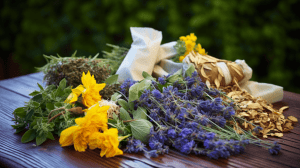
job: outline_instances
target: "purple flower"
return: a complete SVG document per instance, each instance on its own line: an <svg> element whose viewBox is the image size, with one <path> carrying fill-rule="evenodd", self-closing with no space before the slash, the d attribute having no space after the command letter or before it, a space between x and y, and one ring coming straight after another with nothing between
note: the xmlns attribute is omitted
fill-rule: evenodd
<svg viewBox="0 0 300 168"><path fill-rule="evenodd" d="M263 128L259 126L255 127L253 130L257 135L259 132L259 130L263 130Z"/></svg>
<svg viewBox="0 0 300 168"><path fill-rule="evenodd" d="M159 99L163 98L163 95L159 90L155 89L151 92L156 99Z"/></svg>
<svg viewBox="0 0 300 168"><path fill-rule="evenodd" d="M210 140L214 139L215 135L215 133L211 132L207 132L205 135L206 139Z"/></svg>
<svg viewBox="0 0 300 168"><path fill-rule="evenodd" d="M274 145L272 148L269 148L269 152L272 154L276 154L276 156L281 149L281 147L275 140Z"/></svg>
<svg viewBox="0 0 300 168"><path fill-rule="evenodd" d="M177 133L176 133L175 129L169 129L167 133L167 135L169 138L173 138L173 139L177 137Z"/></svg>
<svg viewBox="0 0 300 168"><path fill-rule="evenodd" d="M219 152L215 150L211 151L210 150L207 154L208 157L212 159L213 158L214 159L218 159L219 157Z"/></svg>
<svg viewBox="0 0 300 168"><path fill-rule="evenodd" d="M145 155L148 157L158 157L158 155L157 150L153 150L145 152Z"/></svg>
<svg viewBox="0 0 300 168"><path fill-rule="evenodd" d="M192 129L186 128L182 129L182 130L179 134L180 137L185 138L188 136L190 136L192 133L193 132Z"/></svg>
<svg viewBox="0 0 300 168"><path fill-rule="evenodd" d="M189 154L193 148L193 147L195 144L194 140L191 140L191 141L183 145L182 146L180 150L180 152L187 154Z"/></svg>
<svg viewBox="0 0 300 168"><path fill-rule="evenodd" d="M160 77L159 76L158 81L161 85L165 85L166 83L166 78L164 77Z"/></svg>
<svg viewBox="0 0 300 168"><path fill-rule="evenodd" d="M149 139L149 147L152 149L158 149L162 148L162 144L157 140L152 138L153 139Z"/></svg>

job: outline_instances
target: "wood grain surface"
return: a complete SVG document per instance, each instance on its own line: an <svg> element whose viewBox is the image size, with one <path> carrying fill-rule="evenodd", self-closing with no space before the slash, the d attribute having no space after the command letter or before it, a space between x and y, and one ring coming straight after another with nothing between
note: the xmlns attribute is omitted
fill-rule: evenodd
<svg viewBox="0 0 300 168"><path fill-rule="evenodd" d="M21 143L21 138L25 131L15 134L15 130L10 126L14 124L12 120L13 116L12 113L16 108L24 106L24 102L29 101L30 97L28 94L35 90L39 90L37 83L44 85L42 82L43 76L41 72L28 75L0 81L0 167L140 167L144 168L153 167L176 167L180 168L191 167L278 167L282 168L287 167L300 167L300 127L298 123L293 130L287 133L281 138L270 137L268 140L274 140L278 141L282 148L279 155L272 155L265 149L256 146L248 145L244 153L236 156L231 156L227 159L220 159L216 160L203 156L196 156L193 154L185 155L180 153L175 150L170 150L169 154L161 155L156 158L148 158L141 154L129 154L125 153L124 155L111 158L100 157L100 149L90 150L83 152L76 152L73 146L61 148L58 141L59 137L55 136L55 140L48 140L40 146L36 146L34 141L25 144ZM292 92L284 91L284 97L282 101L273 104L275 108L279 109L280 107L288 105L290 108L284 111L285 116L292 115L300 119L300 95Z"/></svg>

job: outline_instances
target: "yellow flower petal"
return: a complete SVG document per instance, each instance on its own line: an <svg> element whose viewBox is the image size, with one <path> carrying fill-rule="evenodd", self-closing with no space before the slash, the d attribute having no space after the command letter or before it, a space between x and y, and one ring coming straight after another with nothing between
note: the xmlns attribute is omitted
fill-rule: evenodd
<svg viewBox="0 0 300 168"><path fill-rule="evenodd" d="M77 126L73 126L71 127L70 127L62 131L60 137L59 142L62 147L64 146L68 146L73 144L73 136L74 132L76 132L77 131L79 127Z"/></svg>
<svg viewBox="0 0 300 168"><path fill-rule="evenodd" d="M82 125L86 120L87 119L83 117L79 117L75 119L75 123L78 125Z"/></svg>
<svg viewBox="0 0 300 168"><path fill-rule="evenodd" d="M180 56L179 59L180 62L182 62L185 57L186 56Z"/></svg>
<svg viewBox="0 0 300 168"><path fill-rule="evenodd" d="M78 96L84 92L85 88L83 85L80 85L78 86L74 89L72 89L72 92Z"/></svg>

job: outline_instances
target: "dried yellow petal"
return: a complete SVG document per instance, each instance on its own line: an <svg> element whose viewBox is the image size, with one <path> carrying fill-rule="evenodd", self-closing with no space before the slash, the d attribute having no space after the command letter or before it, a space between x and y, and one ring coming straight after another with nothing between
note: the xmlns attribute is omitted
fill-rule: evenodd
<svg viewBox="0 0 300 168"><path fill-rule="evenodd" d="M288 119L295 123L296 122L298 122L298 119L297 118L293 116L289 116Z"/></svg>

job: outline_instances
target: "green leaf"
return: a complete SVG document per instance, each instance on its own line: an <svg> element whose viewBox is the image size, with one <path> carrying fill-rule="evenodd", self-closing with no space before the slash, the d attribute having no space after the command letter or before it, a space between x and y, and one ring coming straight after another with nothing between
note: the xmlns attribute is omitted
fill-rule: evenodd
<svg viewBox="0 0 300 168"><path fill-rule="evenodd" d="M25 128L25 126L23 127L17 128L15 134L22 132Z"/></svg>
<svg viewBox="0 0 300 168"><path fill-rule="evenodd" d="M14 114L22 118L25 118L26 114L26 110L25 112L24 107L20 107L14 110Z"/></svg>
<svg viewBox="0 0 300 168"><path fill-rule="evenodd" d="M132 115L133 113L133 118L136 119L147 119L147 115L145 114L146 112L147 111L143 108L141 107L137 107L139 108L135 111L133 111Z"/></svg>
<svg viewBox="0 0 300 168"><path fill-rule="evenodd" d="M114 93L111 97L111 101L112 101L116 102L121 96L122 98L122 95L116 92L117 93Z"/></svg>
<svg viewBox="0 0 300 168"><path fill-rule="evenodd" d="M178 80L182 80L182 68L180 69L174 73L174 74L167 78L167 81L173 83Z"/></svg>
<svg viewBox="0 0 300 168"><path fill-rule="evenodd" d="M118 120L118 116L114 113L113 114L113 118L114 120Z"/></svg>
<svg viewBox="0 0 300 168"><path fill-rule="evenodd" d="M57 103L54 103L54 107L57 108L59 108L63 106L63 103L59 102L55 102Z"/></svg>
<svg viewBox="0 0 300 168"><path fill-rule="evenodd" d="M50 111L55 109L54 106L54 104L49 102L46 104L46 108Z"/></svg>
<svg viewBox="0 0 300 168"><path fill-rule="evenodd" d="M110 119L109 117L108 122L109 123L110 123L114 125L117 124L117 121L113 119Z"/></svg>
<svg viewBox="0 0 300 168"><path fill-rule="evenodd" d="M28 95L33 96L34 96L40 93L40 92L35 90L36 91L34 91Z"/></svg>
<svg viewBox="0 0 300 168"><path fill-rule="evenodd" d="M140 140L145 143L147 142L149 133L150 133L150 129L152 124L147 120L142 119L138 119L138 120L130 122L131 130L133 137Z"/></svg>
<svg viewBox="0 0 300 168"><path fill-rule="evenodd" d="M157 80L151 76L151 75L144 71L143 70L142 75L145 79L147 79L155 81Z"/></svg>
<svg viewBox="0 0 300 168"><path fill-rule="evenodd" d="M34 114L34 110L32 109L26 113L25 121L26 119L27 121L31 119L33 114Z"/></svg>
<svg viewBox="0 0 300 168"><path fill-rule="evenodd" d="M120 119L125 121L128 120L132 120L132 119L127 111L122 107L120 109Z"/></svg>
<svg viewBox="0 0 300 168"><path fill-rule="evenodd" d="M107 78L104 83L108 84L109 85L118 83L118 74L114 74L116 75L113 75Z"/></svg>
<svg viewBox="0 0 300 168"><path fill-rule="evenodd" d="M144 79L139 83L137 83L131 86L129 90L129 102L131 102L138 99L139 97L139 92L149 88L150 87L152 82L150 82L152 81L148 79Z"/></svg>
<svg viewBox="0 0 300 168"><path fill-rule="evenodd" d="M41 135L40 135L36 137L36 145L39 146L40 145L47 140L47 136Z"/></svg>
<svg viewBox="0 0 300 168"><path fill-rule="evenodd" d="M32 105L33 104L35 108L38 108L40 105L41 104L35 101L32 101Z"/></svg>
<svg viewBox="0 0 300 168"><path fill-rule="evenodd" d="M128 104L125 100L121 99L119 99L118 102L119 106L120 104L122 108L123 107L125 110L129 110L129 108Z"/></svg>
<svg viewBox="0 0 300 168"><path fill-rule="evenodd" d="M63 90L66 86L66 79L64 77L60 82L58 88L59 89Z"/></svg>
<svg viewBox="0 0 300 168"><path fill-rule="evenodd" d="M129 102L128 105L129 105L129 109L133 111L134 109L134 102Z"/></svg>
<svg viewBox="0 0 300 168"><path fill-rule="evenodd" d="M39 102L39 103L42 102L43 98L42 94L38 94L36 95L31 99L32 101Z"/></svg>
<svg viewBox="0 0 300 168"><path fill-rule="evenodd" d="M50 132L48 132L47 137L48 139L55 140L55 138L54 138L52 133Z"/></svg>
<svg viewBox="0 0 300 168"><path fill-rule="evenodd" d="M36 138L36 134L35 130L29 129L29 130L25 132L21 139L22 144L23 143L26 143L31 141L34 140L35 136Z"/></svg>
<svg viewBox="0 0 300 168"><path fill-rule="evenodd" d="M38 82L37 84L41 91L44 91L44 89Z"/></svg>
<svg viewBox="0 0 300 168"><path fill-rule="evenodd" d="M189 64L189 66L187 70L185 71L185 75L191 77L193 72L195 71L195 68L193 64Z"/></svg>
<svg viewBox="0 0 300 168"><path fill-rule="evenodd" d="M130 87L129 90L129 102L131 102L138 99L139 85L139 83L136 83Z"/></svg>

